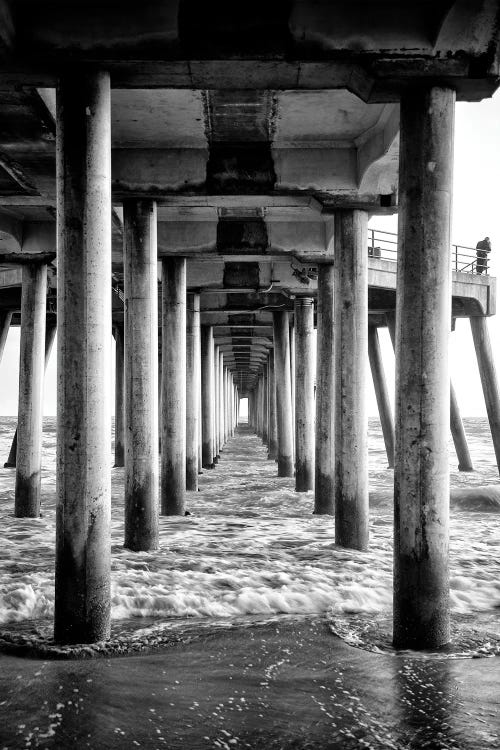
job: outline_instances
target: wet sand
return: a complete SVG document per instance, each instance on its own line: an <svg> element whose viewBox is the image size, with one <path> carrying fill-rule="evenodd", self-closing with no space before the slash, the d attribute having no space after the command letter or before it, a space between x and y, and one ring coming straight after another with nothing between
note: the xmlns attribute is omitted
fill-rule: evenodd
<svg viewBox="0 0 500 750"><path fill-rule="evenodd" d="M0 746L4 748L197 748L289 748L309 750L332 748L498 748L500 744L500 717L499 704L500 660L496 658L478 660L412 657L370 653L350 647L331 634L323 621L288 621L206 634L187 644L177 644L161 655L80 661L45 661L0 657Z"/></svg>
<svg viewBox="0 0 500 750"><path fill-rule="evenodd" d="M200 477L201 492L189 494L190 518L161 518L161 549L155 552L135 554L123 549L123 470L113 470L113 633L116 638L133 638L149 655L65 661L0 655L0 748L68 748L318 748L500 748L499 658L452 658L448 655L395 654L380 646L378 629L360 649L348 644L369 624L390 617L392 544L391 473L387 468L381 438L372 425L370 457L371 543L368 554L335 548L333 518L312 516L312 493L295 494L292 479L278 479L260 441L243 428L223 453L218 467ZM11 516L13 470L5 470L1 475L0 500L3 532L0 553L0 601L1 631L50 645L53 598L54 476L55 433L50 429L44 440L48 457L43 480L43 519L18 520ZM476 487L495 484L498 474L481 425L472 439L480 471L468 476L452 472L452 484L462 490L452 517L451 593L454 620L464 619L487 630L497 633L500 596L500 542L497 504L489 491L478 495ZM169 633L172 640L159 651L150 645ZM343 640L332 633L331 624L344 634Z"/></svg>

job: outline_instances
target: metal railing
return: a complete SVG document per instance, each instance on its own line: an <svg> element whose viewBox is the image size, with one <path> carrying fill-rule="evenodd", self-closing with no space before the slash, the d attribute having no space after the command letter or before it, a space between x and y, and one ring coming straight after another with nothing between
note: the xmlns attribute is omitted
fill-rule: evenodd
<svg viewBox="0 0 500 750"><path fill-rule="evenodd" d="M478 258L476 249L471 247L454 244L452 246L452 270L462 273L489 275L489 258ZM396 262L397 258L397 234L380 230L372 229L368 229L368 256Z"/></svg>

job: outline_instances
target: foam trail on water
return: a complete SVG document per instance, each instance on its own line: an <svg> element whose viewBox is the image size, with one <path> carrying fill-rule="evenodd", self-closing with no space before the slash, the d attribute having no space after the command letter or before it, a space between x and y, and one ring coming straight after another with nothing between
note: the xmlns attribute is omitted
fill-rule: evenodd
<svg viewBox="0 0 500 750"><path fill-rule="evenodd" d="M371 500L370 551L365 553L337 548L334 542L334 520L327 516L312 516L312 493L294 493L293 480L276 478L276 464L266 460L266 451L256 437L237 437L223 453L218 467L200 477L201 492L188 494L189 517L160 518L160 549L150 553L133 553L123 549L123 470L112 470L112 615L115 620L154 618L160 624L170 620L196 617L214 621L232 618L333 613L367 616L390 612L392 597L392 471L388 470L378 423L369 423ZM452 485L458 489L452 496L451 549L451 601L454 612L490 615L500 604L500 540L492 512L498 512L497 474L485 420L467 422L473 456L481 471L463 475L452 469ZM15 519L12 514L15 470L0 470L0 522L3 530L0 551L0 625L53 617L55 514L55 420L45 419L42 519ZM0 425L0 456L6 456L16 421L5 417ZM252 446L252 462L248 463L248 446Z"/></svg>

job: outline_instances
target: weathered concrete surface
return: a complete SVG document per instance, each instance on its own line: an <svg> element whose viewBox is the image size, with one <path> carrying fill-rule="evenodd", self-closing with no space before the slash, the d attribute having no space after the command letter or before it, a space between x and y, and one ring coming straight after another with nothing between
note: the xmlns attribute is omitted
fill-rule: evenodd
<svg viewBox="0 0 500 750"><path fill-rule="evenodd" d="M334 515L335 481L334 464L335 383L334 330L334 264L321 264L318 268L317 333L316 384L315 468L315 484L314 513Z"/></svg>
<svg viewBox="0 0 500 750"><path fill-rule="evenodd" d="M498 467L500 472L500 393L494 358L491 346L487 322L486 318L476 317L470 317L470 323L476 354L489 423Z"/></svg>
<svg viewBox="0 0 500 750"><path fill-rule="evenodd" d="M268 396L269 402L269 419L268 460L276 460L278 454L277 431L276 397L275 365L274 364L274 352L271 351L268 362L268 382L269 392Z"/></svg>
<svg viewBox="0 0 500 750"><path fill-rule="evenodd" d="M46 312L47 268L46 264L31 264L23 266L23 277L21 315L18 415L15 497L15 516L20 517L28 517L37 518L40 514L42 428L43 408L44 359Z"/></svg>
<svg viewBox="0 0 500 750"><path fill-rule="evenodd" d="M462 420L454 386L450 379L450 427L453 440L459 463L457 468L461 471L469 472L474 470L464 427Z"/></svg>
<svg viewBox="0 0 500 750"><path fill-rule="evenodd" d="M115 341L115 449L114 453L115 459L114 468L124 467L125 455L125 421L124 398L124 330L122 325L116 325L113 330Z"/></svg>
<svg viewBox="0 0 500 750"><path fill-rule="evenodd" d="M203 468L214 468L214 367L213 338L213 330L211 326L202 325L201 330L201 370L202 392L201 400L202 416L202 464Z"/></svg>
<svg viewBox="0 0 500 750"><path fill-rule="evenodd" d="M394 583L394 644L407 648L424 648L441 646L449 640L448 519L449 492L448 439L450 398L449 388L448 353L450 317L450 222L453 154L454 92L449 89L430 86L404 94L401 105L400 198L397 326L396 337L396 420Z"/></svg>
<svg viewBox="0 0 500 750"><path fill-rule="evenodd" d="M199 421L201 390L201 360L200 337L200 293L190 292L187 296L186 359L186 490L195 492L198 488L198 450L200 425Z"/></svg>
<svg viewBox="0 0 500 750"><path fill-rule="evenodd" d="M312 298L301 298L295 300L294 312L295 324L295 464L295 489L299 492L305 492L314 489L314 392L315 366L313 346L314 326L314 302Z"/></svg>
<svg viewBox="0 0 500 750"><path fill-rule="evenodd" d="M183 515L185 511L186 467L186 277L186 258L162 259L162 414L161 491L161 511L163 515Z"/></svg>
<svg viewBox="0 0 500 750"><path fill-rule="evenodd" d="M3 356L5 345L9 331L12 318L12 311L6 311L1 310L0 313L0 363Z"/></svg>
<svg viewBox="0 0 500 750"><path fill-rule="evenodd" d="M368 349L367 223L367 214L362 211L340 211L336 214L335 237L334 298L335 339L334 343L335 361L335 527L336 544L357 549L366 549L368 545L368 466L366 389Z"/></svg>
<svg viewBox="0 0 500 750"><path fill-rule="evenodd" d="M111 427L109 339L111 334L111 178L110 79L107 73L64 75L58 89L57 148L59 182L58 187L59 238L58 279L58 401L57 440L57 516L55 606L55 640L62 642L90 642L106 639L110 631L110 456L109 443Z"/></svg>
<svg viewBox="0 0 500 750"><path fill-rule="evenodd" d="M289 318L288 312L273 312L274 328L274 349L276 393L277 432L278 442L278 476L289 477L294 476L293 453L293 427L291 381Z"/></svg>
<svg viewBox="0 0 500 750"><path fill-rule="evenodd" d="M369 326L368 331L368 353L374 387L387 456L389 468L394 467L394 447L395 443L394 422L383 364L377 328L374 326Z"/></svg>
<svg viewBox="0 0 500 750"><path fill-rule="evenodd" d="M129 200L124 203L124 271L125 293L125 519L124 546L135 551L145 551L157 548L158 544L158 304L157 278L156 203L148 200Z"/></svg>

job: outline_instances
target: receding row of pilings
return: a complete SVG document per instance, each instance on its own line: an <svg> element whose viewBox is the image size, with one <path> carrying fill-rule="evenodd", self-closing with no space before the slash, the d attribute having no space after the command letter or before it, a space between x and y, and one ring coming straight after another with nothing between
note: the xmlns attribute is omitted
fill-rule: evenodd
<svg viewBox="0 0 500 750"><path fill-rule="evenodd" d="M335 216L335 264L318 266L316 401L315 448L311 439L314 364L306 342L313 325L306 311L311 308L312 299L295 300L295 366L291 366L287 312L274 312L274 355L250 397L250 423L269 445L269 457L278 460L278 475L292 477L294 435L296 490L312 489L311 470L315 451L314 512L335 514L337 544L365 550L368 543L366 364L370 361L389 463L394 466L395 537L394 594L394 644L407 647L436 647L449 640L448 542L449 508L448 431L450 425L461 471L473 468L448 367L448 344L451 320L451 289L449 244L454 102L453 91L432 86L429 90L415 89L402 97L401 113L399 257L396 314L387 314L387 324L396 350L396 415L393 423L383 370L377 329L368 325L367 295L366 212L339 210ZM500 400L485 318L477 317L470 320L498 465L499 416ZM294 374L295 400L290 383L290 369ZM295 401L295 432L292 412Z"/></svg>
<svg viewBox="0 0 500 750"><path fill-rule="evenodd" d="M62 642L93 642L110 635L110 540L111 468L109 458L110 413L111 249L111 146L110 81L108 73L72 73L59 82L57 94L58 279L57 302L58 348L57 488L55 607L55 640ZM400 209L397 296L395 327L396 399L394 442L395 549L394 556L394 643L407 647L439 646L449 640L448 569L448 433L450 401L448 359L450 315L450 221L454 91L429 85L402 94L399 184ZM194 426L201 413L201 465L211 467L237 420L238 390L214 345L212 329L199 327L199 298L187 295L185 258L162 259L162 374L158 409L157 363L158 359L156 204L151 200L124 201L125 324L122 344L116 350L124 365L123 441L118 437L125 465L125 543L133 549L154 549L158 536L158 484L162 513L184 513L187 465L193 488L195 468L200 465L199 429ZM335 263L320 264L318 282L315 472L316 513L336 513L337 543L365 550L368 540L367 428L365 390L368 337L367 282L367 213L359 209L339 209L335 216ZM279 473L294 471L293 425L297 424L295 461L298 480L309 486L311 475L312 376L310 351L311 301L306 299L296 303L296 377L291 381L288 313L275 312L273 364L265 376L277 384L269 401L269 452L276 450ZM30 264L23 282L21 348L26 384L21 384L17 457L20 490L31 493L39 475L39 459L34 443L40 436L40 384L43 379L44 351L41 321L45 320L44 268ZM500 459L498 392L483 318L472 322L497 453ZM161 443L161 473L158 477L158 437ZM372 355L377 352L375 337L370 333ZM202 391L199 404L193 391Z"/></svg>

